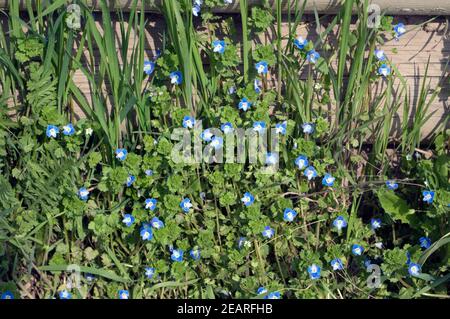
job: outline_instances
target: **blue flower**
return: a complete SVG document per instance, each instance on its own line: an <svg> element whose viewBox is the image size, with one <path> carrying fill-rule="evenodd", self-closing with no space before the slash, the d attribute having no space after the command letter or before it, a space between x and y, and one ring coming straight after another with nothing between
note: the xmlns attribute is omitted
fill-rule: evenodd
<svg viewBox="0 0 450 319"><path fill-rule="evenodd" d="M313 264L310 266L309 266L307 270L309 274L311 279L315 280L320 278L321 268L319 265Z"/></svg>
<svg viewBox="0 0 450 319"><path fill-rule="evenodd" d="M225 133L223 134L228 134L232 132L233 132L233 125L229 122L227 122L221 125L221 130Z"/></svg>
<svg viewBox="0 0 450 319"><path fill-rule="evenodd" d="M145 209L151 209L149 210L153 211L156 209L157 201L157 200L153 198L149 198L145 200Z"/></svg>
<svg viewBox="0 0 450 319"><path fill-rule="evenodd" d="M171 72L169 76L170 78L171 84L181 85L180 84L182 83L183 79L182 73L179 71L173 71L175 72Z"/></svg>
<svg viewBox="0 0 450 319"><path fill-rule="evenodd" d="M213 52L223 54L225 50L226 46L226 45L225 41L221 40L214 40L212 44L213 48Z"/></svg>
<svg viewBox="0 0 450 319"><path fill-rule="evenodd" d="M247 205L247 207L253 204L254 200L254 196L251 193L247 192L246 192L241 200L246 207Z"/></svg>
<svg viewBox="0 0 450 319"><path fill-rule="evenodd" d="M383 64L379 67L378 71L379 75L381 75L385 77L389 75L390 75L391 71L390 67L388 66L389 65Z"/></svg>
<svg viewBox="0 0 450 319"><path fill-rule="evenodd" d="M310 166L306 168L303 174L309 181L317 177L317 172L313 166Z"/></svg>
<svg viewBox="0 0 450 319"><path fill-rule="evenodd" d="M280 134L285 135L287 130L287 122L285 121L281 123L277 123L275 127L277 135L278 134Z"/></svg>
<svg viewBox="0 0 450 319"><path fill-rule="evenodd" d="M273 229L269 226L266 226L262 232L263 237L269 238L273 237L274 233L275 233Z"/></svg>
<svg viewBox="0 0 450 319"><path fill-rule="evenodd" d="M233 0L224 0L224 3L228 4L232 4L233 2Z"/></svg>
<svg viewBox="0 0 450 319"><path fill-rule="evenodd" d="M145 270L145 275L148 279L152 279L155 273L155 268L151 267L146 267Z"/></svg>
<svg viewBox="0 0 450 319"><path fill-rule="evenodd" d="M134 175L129 175L127 178L126 184L128 188L129 187L135 182L136 178Z"/></svg>
<svg viewBox="0 0 450 319"><path fill-rule="evenodd" d="M185 116L183 119L183 120L182 124L184 128L193 128L196 122L195 118L191 116Z"/></svg>
<svg viewBox="0 0 450 319"><path fill-rule="evenodd" d="M120 148L115 151L116 157L119 161L125 161L127 157L128 152L127 151L127 150L122 148L122 149Z"/></svg>
<svg viewBox="0 0 450 319"><path fill-rule="evenodd" d="M148 169L145 171L145 175L148 176L153 176L154 172L152 171L154 170Z"/></svg>
<svg viewBox="0 0 450 319"><path fill-rule="evenodd" d="M151 226L156 229L160 229L164 227L164 223L157 217L153 217L150 222Z"/></svg>
<svg viewBox="0 0 450 319"><path fill-rule="evenodd" d="M280 292L276 291L275 292L271 292L264 298L267 299L281 299L281 296Z"/></svg>
<svg viewBox="0 0 450 319"><path fill-rule="evenodd" d="M258 295L265 294L269 291L264 287L262 286L257 289L257 293Z"/></svg>
<svg viewBox="0 0 450 319"><path fill-rule="evenodd" d="M322 184L325 186L326 186L330 187L334 185L335 178L330 174L326 173L322 180Z"/></svg>
<svg viewBox="0 0 450 319"><path fill-rule="evenodd" d="M223 139L222 137L214 136L211 141L210 145L216 149L216 150L222 148L223 144Z"/></svg>
<svg viewBox="0 0 450 319"><path fill-rule="evenodd" d="M263 61L256 63L255 66L256 69L258 74L267 74L268 70L268 66L267 62Z"/></svg>
<svg viewBox="0 0 450 319"><path fill-rule="evenodd" d="M229 86L228 92L230 95L235 93L236 91L236 87L235 86L231 86L230 88Z"/></svg>
<svg viewBox="0 0 450 319"><path fill-rule="evenodd" d="M374 51L374 54L378 61L384 61L386 58L383 50L378 50L378 49Z"/></svg>
<svg viewBox="0 0 450 319"><path fill-rule="evenodd" d="M294 44L297 48L301 50L305 48L305 47L308 43L308 40L304 39L304 38L300 36L298 37L294 40Z"/></svg>
<svg viewBox="0 0 450 319"><path fill-rule="evenodd" d="M128 290L119 290L118 295L119 293L119 299L129 299L130 295Z"/></svg>
<svg viewBox="0 0 450 319"><path fill-rule="evenodd" d="M394 26L395 38L397 39L405 33L406 33L406 31L405 27L403 23L398 23L398 24Z"/></svg>
<svg viewBox="0 0 450 319"><path fill-rule="evenodd" d="M371 264L372 266L372 261L368 258L366 257L364 261L364 265L367 269Z"/></svg>
<svg viewBox="0 0 450 319"><path fill-rule="evenodd" d="M306 58L308 62L315 64L318 60L320 58L320 54L314 50L310 50L307 54L307 56Z"/></svg>
<svg viewBox="0 0 450 319"><path fill-rule="evenodd" d="M2 300L10 299L14 299L14 294L10 291L6 291L3 293L2 294L0 298Z"/></svg>
<svg viewBox="0 0 450 319"><path fill-rule="evenodd" d="M411 255L407 250L406 255L407 258L406 265L409 265L411 262Z"/></svg>
<svg viewBox="0 0 450 319"><path fill-rule="evenodd" d="M420 237L419 239L420 247L427 249L431 246L431 242L430 238L426 237Z"/></svg>
<svg viewBox="0 0 450 319"><path fill-rule="evenodd" d="M249 247L251 244L247 239L246 237L240 237L238 241L238 248L241 249L243 247Z"/></svg>
<svg viewBox="0 0 450 319"><path fill-rule="evenodd" d="M279 154L275 153L268 152L266 155L266 165L275 165L278 161L278 155Z"/></svg>
<svg viewBox="0 0 450 319"><path fill-rule="evenodd" d="M63 290L59 292L59 298L65 300L72 299L72 294L70 293L66 290Z"/></svg>
<svg viewBox="0 0 450 319"><path fill-rule="evenodd" d="M244 97L243 100L242 98L238 105L238 109L245 111L247 111L252 105L252 103L251 102L247 100L248 99Z"/></svg>
<svg viewBox="0 0 450 319"><path fill-rule="evenodd" d="M194 7L193 5L192 11L193 15L197 17L199 14L201 10L201 7L199 5L195 5Z"/></svg>
<svg viewBox="0 0 450 319"><path fill-rule="evenodd" d="M297 157L295 161L295 164L300 170L306 168L308 166L309 162L306 156L302 155L301 155Z"/></svg>
<svg viewBox="0 0 450 319"><path fill-rule="evenodd" d="M91 282L95 280L95 276L89 273L85 274L85 277L88 282Z"/></svg>
<svg viewBox="0 0 450 319"><path fill-rule="evenodd" d="M352 251L353 255L357 256L361 256L364 251L364 249L361 245L355 244L353 244L352 249Z"/></svg>
<svg viewBox="0 0 450 319"><path fill-rule="evenodd" d="M135 218L130 214L126 214L122 217L124 217L122 221L127 227L128 227L132 226L135 220Z"/></svg>
<svg viewBox="0 0 450 319"><path fill-rule="evenodd" d="M59 133L59 128L53 125L48 125L46 131L46 133L47 137L52 138L56 138Z"/></svg>
<svg viewBox="0 0 450 319"><path fill-rule="evenodd" d="M151 61L145 61L144 64L143 70L145 74L150 75L154 72L155 68L155 63Z"/></svg>
<svg viewBox="0 0 450 319"><path fill-rule="evenodd" d="M81 200L86 201L88 199L89 195L89 191L84 187L83 187L78 190L78 196Z"/></svg>
<svg viewBox="0 0 450 319"><path fill-rule="evenodd" d="M371 226L372 230L375 230L381 227L381 220L377 218L372 218L371 221Z"/></svg>
<svg viewBox="0 0 450 319"><path fill-rule="evenodd" d="M201 257L200 250L197 248L190 250L190 256L195 260L199 260Z"/></svg>
<svg viewBox="0 0 450 319"><path fill-rule="evenodd" d="M254 82L254 89L257 94L261 93L261 91L262 91L260 86L262 85L261 81L259 79L255 79Z"/></svg>
<svg viewBox="0 0 450 319"><path fill-rule="evenodd" d="M312 134L314 131L314 124L312 123L303 123L302 125L303 133L308 134Z"/></svg>
<svg viewBox="0 0 450 319"><path fill-rule="evenodd" d="M412 263L411 261L408 266L408 271L411 276L416 276L420 275L421 271L421 265L416 263Z"/></svg>
<svg viewBox="0 0 450 319"><path fill-rule="evenodd" d="M388 189L392 190L396 190L398 188L398 184L396 183L394 183L396 182L392 180L388 180L387 182L386 180L386 185Z"/></svg>
<svg viewBox="0 0 450 319"><path fill-rule="evenodd" d="M63 134L67 136L71 136L75 134L75 130L73 125L70 123L64 126L63 127Z"/></svg>
<svg viewBox="0 0 450 319"><path fill-rule="evenodd" d="M266 123L262 121L257 121L253 123L253 130L261 134L265 131L266 127Z"/></svg>
<svg viewBox="0 0 450 319"><path fill-rule="evenodd" d="M212 138L214 135L211 131L210 129L206 129L200 134L200 138L206 142L210 142Z"/></svg>
<svg viewBox="0 0 450 319"><path fill-rule="evenodd" d="M193 206L189 198L184 198L183 200L182 198L182 202L181 200L180 206L185 213L188 213Z"/></svg>
<svg viewBox="0 0 450 319"><path fill-rule="evenodd" d="M333 271L342 270L343 268L343 264L341 259L340 258L336 258L334 259L330 262L331 268L332 266Z"/></svg>
<svg viewBox="0 0 450 319"><path fill-rule="evenodd" d="M288 222L292 222L294 220L298 213L294 210L289 208L287 208L284 210L284 214L283 217L284 221Z"/></svg>
<svg viewBox="0 0 450 319"><path fill-rule="evenodd" d="M341 232L342 228L348 227L347 226L347 222L343 216L338 216L333 222L333 226L337 228L339 232L340 230Z"/></svg>
<svg viewBox="0 0 450 319"><path fill-rule="evenodd" d="M145 224L141 227L140 231L140 235L143 241L149 241L153 239L153 233L152 229L149 224Z"/></svg>
<svg viewBox="0 0 450 319"><path fill-rule="evenodd" d="M423 201L429 204L431 204L433 202L435 194L435 192L430 190L427 190L422 192L423 197Z"/></svg>
<svg viewBox="0 0 450 319"><path fill-rule="evenodd" d="M174 249L173 251L172 249L171 260L172 260L176 262L182 262L183 260L183 254L184 254L183 250L179 249Z"/></svg>

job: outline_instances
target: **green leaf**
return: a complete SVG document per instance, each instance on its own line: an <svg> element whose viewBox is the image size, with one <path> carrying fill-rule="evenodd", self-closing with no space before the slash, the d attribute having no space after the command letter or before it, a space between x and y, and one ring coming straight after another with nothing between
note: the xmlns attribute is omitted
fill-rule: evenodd
<svg viewBox="0 0 450 319"><path fill-rule="evenodd" d="M384 189L382 189L376 192L381 205L386 213L390 215L392 219L400 221L404 223L408 223L410 216L411 218L415 211L414 209L410 209L408 205L405 200L398 196L394 192Z"/></svg>

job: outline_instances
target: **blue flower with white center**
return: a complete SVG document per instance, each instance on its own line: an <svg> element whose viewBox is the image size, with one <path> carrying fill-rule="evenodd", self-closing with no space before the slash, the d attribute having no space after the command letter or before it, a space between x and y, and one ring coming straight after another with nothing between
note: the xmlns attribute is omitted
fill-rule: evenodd
<svg viewBox="0 0 450 319"><path fill-rule="evenodd" d="M294 41L294 44L298 49L303 50L308 43L308 41L302 37L301 36L297 37Z"/></svg>
<svg viewBox="0 0 450 319"><path fill-rule="evenodd" d="M89 191L84 187L83 187L78 190L78 196L81 200L86 201L88 199L89 195Z"/></svg>
<svg viewBox="0 0 450 319"><path fill-rule="evenodd" d="M264 287L262 286L257 289L257 294L260 295L265 294L269 291Z"/></svg>
<svg viewBox="0 0 450 319"><path fill-rule="evenodd" d="M343 265L342 260L340 258L336 258L334 259L330 262L331 268L332 266L333 271L342 270L344 266Z"/></svg>
<svg viewBox="0 0 450 319"><path fill-rule="evenodd" d="M241 110L246 111L250 108L252 104L248 99L244 97L243 100L242 98L238 105L238 109Z"/></svg>
<svg viewBox="0 0 450 319"><path fill-rule="evenodd" d="M185 213L188 213L193 206L193 205L190 200L189 198L185 198L181 200L180 206Z"/></svg>
<svg viewBox="0 0 450 319"><path fill-rule="evenodd" d="M145 200L145 209L151 209L149 210L154 211L156 208L157 204L157 200L153 198L149 198Z"/></svg>
<svg viewBox="0 0 450 319"><path fill-rule="evenodd" d="M145 270L145 275L148 279L152 279L155 273L155 268L151 267L146 267Z"/></svg>
<svg viewBox="0 0 450 319"><path fill-rule="evenodd" d="M164 227L164 223L157 217L153 217L150 222L151 226L156 229L160 229Z"/></svg>
<svg viewBox="0 0 450 319"><path fill-rule="evenodd" d="M295 161L295 165L301 170L307 167L309 163L309 162L306 156L302 155L301 155L297 157Z"/></svg>
<svg viewBox="0 0 450 319"><path fill-rule="evenodd" d="M148 176L153 176L154 172L152 171L154 170L148 169L145 171L145 175Z"/></svg>
<svg viewBox="0 0 450 319"><path fill-rule="evenodd" d="M430 190L427 190L422 192L423 197L423 201L429 204L431 204L433 202L435 194L435 192Z"/></svg>
<svg viewBox="0 0 450 319"><path fill-rule="evenodd" d="M308 134L312 134L314 131L314 124L312 123L303 123L302 125L303 133Z"/></svg>
<svg viewBox="0 0 450 319"><path fill-rule="evenodd" d="M210 145L215 149L219 149L223 147L223 139L222 137L214 136L211 141Z"/></svg>
<svg viewBox="0 0 450 319"><path fill-rule="evenodd" d="M95 280L95 276L91 274L87 273L86 275L85 273L85 277L88 282L91 282Z"/></svg>
<svg viewBox="0 0 450 319"><path fill-rule="evenodd" d="M426 237L420 237L419 239L420 247L427 249L431 246L431 242L430 238Z"/></svg>
<svg viewBox="0 0 450 319"><path fill-rule="evenodd" d="M320 54L314 50L312 50L307 53L307 57L306 58L308 62L315 64L318 60L320 58Z"/></svg>
<svg viewBox="0 0 450 319"><path fill-rule="evenodd" d="M115 151L116 158L120 161L125 161L127 157L128 151L126 149L120 148Z"/></svg>
<svg viewBox="0 0 450 319"><path fill-rule="evenodd" d="M254 82L254 89L257 94L261 93L261 91L262 91L260 86L262 85L261 81L259 79L255 79Z"/></svg>
<svg viewBox="0 0 450 319"><path fill-rule="evenodd" d="M130 295L128 290L119 290L118 295L119 295L119 299L129 299Z"/></svg>
<svg viewBox="0 0 450 319"><path fill-rule="evenodd" d="M50 138L56 138L59 133L59 128L53 125L48 125L46 131L46 136Z"/></svg>
<svg viewBox="0 0 450 319"><path fill-rule="evenodd" d="M14 299L14 296L12 292L10 291L6 291L1 295L0 299L5 300L10 300Z"/></svg>
<svg viewBox="0 0 450 319"><path fill-rule="evenodd" d="M378 61L383 61L387 58L386 57L383 50L377 50L379 49L375 50L374 54Z"/></svg>
<svg viewBox="0 0 450 319"><path fill-rule="evenodd" d="M200 135L200 137L203 141L208 142L210 142L212 138L214 135L211 131L210 129L205 129Z"/></svg>
<svg viewBox="0 0 450 319"><path fill-rule="evenodd" d="M306 168L303 174L309 181L317 177L317 172L313 166L310 166Z"/></svg>
<svg viewBox="0 0 450 319"><path fill-rule="evenodd" d="M307 270L309 274L311 279L315 280L320 278L321 271L321 267L319 265L313 264L310 266L309 266Z"/></svg>
<svg viewBox="0 0 450 319"><path fill-rule="evenodd" d="M177 262L182 262L183 260L183 254L184 254L183 250L179 249L173 249L172 252L171 256L171 260Z"/></svg>
<svg viewBox="0 0 450 319"><path fill-rule="evenodd" d="M364 251L364 249L361 245L355 244L353 244L352 249L352 251L353 255L357 256L361 256Z"/></svg>
<svg viewBox="0 0 450 319"><path fill-rule="evenodd" d="M325 186L326 186L330 187L334 185L335 178L330 174L326 173L322 180L322 184Z"/></svg>
<svg viewBox="0 0 450 319"><path fill-rule="evenodd" d="M175 72L171 72L169 76L171 83L172 84L176 85L180 85L182 83L183 77L181 72L179 71L173 71Z"/></svg>
<svg viewBox="0 0 450 319"><path fill-rule="evenodd" d="M59 292L59 299L65 300L72 299L72 294L70 293L66 290L63 290Z"/></svg>
<svg viewBox="0 0 450 319"><path fill-rule="evenodd" d="M145 74L150 75L154 72L155 68L155 63L151 61L144 61L144 63L143 70Z"/></svg>
<svg viewBox="0 0 450 319"><path fill-rule="evenodd" d="M247 192L246 192L242 198L241 199L241 200L244 205L248 207L248 206L252 205L254 201L254 197L251 193Z"/></svg>
<svg viewBox="0 0 450 319"><path fill-rule="evenodd" d="M347 226L347 222L343 216L338 216L333 222L333 226L337 228L339 232L340 230L341 232L342 228L348 227Z"/></svg>
<svg viewBox="0 0 450 319"><path fill-rule="evenodd" d="M196 122L195 118L191 116L185 116L183 119L183 120L182 124L184 128L193 128Z"/></svg>
<svg viewBox="0 0 450 319"><path fill-rule="evenodd" d="M273 229L269 226L266 226L262 232L263 237L269 238L273 237L275 233Z"/></svg>
<svg viewBox="0 0 450 319"><path fill-rule="evenodd" d="M122 217L124 217L122 221L127 227L131 227L135 221L135 218L130 214L126 214Z"/></svg>
<svg viewBox="0 0 450 319"><path fill-rule="evenodd" d="M216 40L212 42L213 52L217 53L222 54L225 52L226 45L225 41L221 40Z"/></svg>
<svg viewBox="0 0 450 319"><path fill-rule="evenodd" d="M398 24L394 26L395 38L397 39L405 33L406 33L406 29L403 23L398 23Z"/></svg>
<svg viewBox="0 0 450 319"><path fill-rule="evenodd" d="M264 298L267 299L281 299L281 296L280 292L276 291L275 292L271 292Z"/></svg>
<svg viewBox="0 0 450 319"><path fill-rule="evenodd" d="M233 0L224 0L224 3L227 4L232 4L233 2Z"/></svg>
<svg viewBox="0 0 450 319"><path fill-rule="evenodd" d="M262 121L257 121L253 123L253 130L261 134L265 131L266 127L266 123Z"/></svg>
<svg viewBox="0 0 450 319"><path fill-rule="evenodd" d="M371 226L372 230L375 230L381 227L381 219L376 218L372 218L370 224L371 222Z"/></svg>
<svg viewBox="0 0 450 319"><path fill-rule="evenodd" d="M152 229L149 224L145 224L141 227L140 231L140 235L143 241L149 241L153 239L153 233Z"/></svg>
<svg viewBox="0 0 450 319"><path fill-rule="evenodd" d="M201 258L201 254L199 249L197 248L190 250L190 255L192 259L197 260L199 260Z"/></svg>
<svg viewBox="0 0 450 319"><path fill-rule="evenodd" d="M225 133L223 134L228 134L233 132L233 125L229 122L227 122L221 125L221 130Z"/></svg>
<svg viewBox="0 0 450 319"><path fill-rule="evenodd" d="M383 76L386 77L389 75L390 75L391 71L390 67L388 65L384 64L383 64L379 67L378 72L378 74Z"/></svg>
<svg viewBox="0 0 450 319"><path fill-rule="evenodd" d="M276 153L268 152L266 155L266 162L265 160L266 165L276 165L278 162L278 154Z"/></svg>
<svg viewBox="0 0 450 319"><path fill-rule="evenodd" d="M298 213L294 210L289 208L286 208L284 211L283 217L284 221L288 222L292 222L294 220Z"/></svg>
<svg viewBox="0 0 450 319"><path fill-rule="evenodd" d="M136 181L136 177L133 175L129 175L127 178L126 184L128 188L129 187Z"/></svg>
<svg viewBox="0 0 450 319"><path fill-rule="evenodd" d="M192 11L193 15L197 17L200 14L201 8L199 5L195 5L194 7L193 5Z"/></svg>
<svg viewBox="0 0 450 319"><path fill-rule="evenodd" d="M256 62L255 67L256 69L258 74L267 74L268 70L268 65L266 61L262 61L257 63Z"/></svg>
<svg viewBox="0 0 450 319"><path fill-rule="evenodd" d="M411 261L408 266L408 271L411 276L419 276L421 273L421 265L416 263L412 263Z"/></svg>
<svg viewBox="0 0 450 319"><path fill-rule="evenodd" d="M70 123L64 126L63 127L63 134L66 136L71 136L75 134L75 130L74 126Z"/></svg>
<svg viewBox="0 0 450 319"><path fill-rule="evenodd" d="M246 237L240 237L238 241L238 248L241 249L243 247L250 247L251 243L248 241Z"/></svg>
<svg viewBox="0 0 450 319"><path fill-rule="evenodd" d="M285 135L287 131L287 122L285 121L281 123L277 123L275 127L275 130L277 134L280 134Z"/></svg>
<svg viewBox="0 0 450 319"><path fill-rule="evenodd" d="M398 184L396 183L394 183L396 182L392 180L388 180L387 182L386 180L386 185L389 190L396 190L398 188Z"/></svg>

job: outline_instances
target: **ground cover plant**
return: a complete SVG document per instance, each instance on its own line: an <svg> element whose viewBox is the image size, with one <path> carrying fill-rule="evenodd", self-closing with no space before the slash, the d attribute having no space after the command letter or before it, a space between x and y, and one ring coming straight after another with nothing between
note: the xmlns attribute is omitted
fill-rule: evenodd
<svg viewBox="0 0 450 319"><path fill-rule="evenodd" d="M225 0L163 1L157 12L165 19L160 47L150 51L146 46L147 17L136 0L131 3L130 12L110 11L107 1L100 1L101 15L77 0L69 9L66 0L27 6L23 12L13 0L3 13L8 24L0 33L0 298L275 298L449 298L450 263L448 117L429 139L421 140L421 129L430 117L429 107L441 88L432 88L425 72L417 101L410 100L409 85L389 58L392 53L379 50L383 42L401 38L408 31L401 22L384 15L378 28L369 27L368 0L345 0L336 16L318 15L305 17L303 2L277 0L275 11L265 1L250 8L246 0L239 1L240 14L231 17L215 15L211 9L233 2ZM271 139L259 160L217 161L239 129ZM175 160L174 149L180 144L172 135L177 128L206 150L203 157ZM73 78L77 71L89 80L90 96L85 96ZM306 19L318 34L301 38L296 32ZM404 115L400 135L394 135L391 128L399 110ZM273 41L261 41L261 34L268 32L275 36ZM242 28L236 28L235 19L242 18ZM252 142L248 139L242 146L251 150ZM287 14L281 14L285 2L290 8ZM407 118L413 108L415 113L411 121ZM287 22L288 31L282 30L282 22Z"/></svg>

